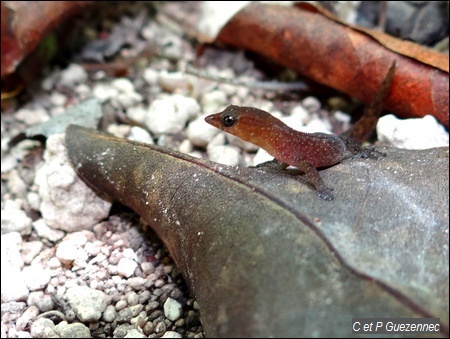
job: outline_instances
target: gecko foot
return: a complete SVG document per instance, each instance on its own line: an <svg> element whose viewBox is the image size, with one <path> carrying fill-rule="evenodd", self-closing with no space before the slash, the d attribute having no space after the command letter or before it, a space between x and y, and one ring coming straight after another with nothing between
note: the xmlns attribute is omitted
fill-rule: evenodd
<svg viewBox="0 0 450 339"><path fill-rule="evenodd" d="M256 168L266 170L271 170L278 171L286 169L288 166L287 164L279 161L275 159L272 159L274 160L264 162L255 166L249 166L252 168Z"/></svg>

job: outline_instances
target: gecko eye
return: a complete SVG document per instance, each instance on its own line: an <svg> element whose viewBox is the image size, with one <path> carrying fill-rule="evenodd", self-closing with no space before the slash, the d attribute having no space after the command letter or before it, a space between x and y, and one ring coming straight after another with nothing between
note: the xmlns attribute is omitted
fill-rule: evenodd
<svg viewBox="0 0 450 339"><path fill-rule="evenodd" d="M237 118L235 114L227 113L229 114L226 114L221 117L221 121L222 125L226 127L230 127L236 124L237 120Z"/></svg>

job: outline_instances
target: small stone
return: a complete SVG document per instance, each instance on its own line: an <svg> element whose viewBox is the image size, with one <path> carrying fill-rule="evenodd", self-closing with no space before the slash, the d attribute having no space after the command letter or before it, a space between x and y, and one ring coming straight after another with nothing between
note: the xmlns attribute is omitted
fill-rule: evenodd
<svg viewBox="0 0 450 339"><path fill-rule="evenodd" d="M109 322L113 322L116 316L116 310L114 306L112 305L108 305L103 313L102 318L104 321Z"/></svg>
<svg viewBox="0 0 450 339"><path fill-rule="evenodd" d="M16 323L17 329L21 331L26 329L35 320L39 314L39 310L36 306L32 305L26 309L26 310L21 317L18 318Z"/></svg>
<svg viewBox="0 0 450 339"><path fill-rule="evenodd" d="M139 105L137 106L131 107L127 109L126 115L131 119L139 123L143 124L145 121L145 116L147 112L147 110L141 106Z"/></svg>
<svg viewBox="0 0 450 339"><path fill-rule="evenodd" d="M145 262L141 263L141 268L144 274L148 275L154 272L155 270L155 269L154 265L150 262Z"/></svg>
<svg viewBox="0 0 450 339"><path fill-rule="evenodd" d="M78 84L86 82L88 78L88 74L87 73L81 65L75 64L70 64L66 69L61 72L60 77L60 81L59 81L62 86L71 87L73 87Z"/></svg>
<svg viewBox="0 0 450 339"><path fill-rule="evenodd" d="M24 265L24 262L20 253L22 243L22 239L21 235L17 232L12 232L1 235L1 264L2 278L4 274L19 273L21 269ZM3 284L2 289L3 291Z"/></svg>
<svg viewBox="0 0 450 339"><path fill-rule="evenodd" d="M198 114L200 110L200 106L195 99L177 94L170 96L164 96L153 101L145 118L145 123L149 130L156 135L167 134L173 134L181 132L184 128L188 120L192 118Z"/></svg>
<svg viewBox="0 0 450 339"><path fill-rule="evenodd" d="M133 83L127 78L116 78L111 82L111 86L117 90L122 93L132 93L135 91Z"/></svg>
<svg viewBox="0 0 450 339"><path fill-rule="evenodd" d="M86 322L95 321L99 320L102 314L105 310L107 305L106 299L106 295L104 292L91 289L85 286L77 286L68 289L66 295L70 304L76 313L77 316L81 321Z"/></svg>
<svg viewBox="0 0 450 339"><path fill-rule="evenodd" d="M214 127L209 124L204 120L207 115L203 115L190 122L186 131L186 134L190 142L194 145L200 147L204 147L221 131Z"/></svg>
<svg viewBox="0 0 450 339"><path fill-rule="evenodd" d="M302 105L307 111L312 112L314 113L319 111L321 108L321 104L319 100L315 97L310 96L303 99L302 104Z"/></svg>
<svg viewBox="0 0 450 339"><path fill-rule="evenodd" d="M43 297L36 302L36 306L38 307L41 312L46 312L52 310L54 306L54 303L50 295L44 295Z"/></svg>
<svg viewBox="0 0 450 339"><path fill-rule="evenodd" d="M51 277L47 269L44 269L41 263L38 263L24 268L21 273L24 281L27 287L31 291L35 291L43 289L50 281Z"/></svg>
<svg viewBox="0 0 450 339"><path fill-rule="evenodd" d="M138 294L133 291L134 292L128 292L126 296L127 301L128 305L133 306L138 304L139 300ZM132 277L131 279L133 279Z"/></svg>
<svg viewBox="0 0 450 339"><path fill-rule="evenodd" d="M123 276L128 278L132 276L134 272L138 265L134 260L126 258L121 258L117 266L117 273Z"/></svg>
<svg viewBox="0 0 450 339"><path fill-rule="evenodd" d="M177 301L176 300L169 297L165 302L164 305L164 313L167 318L172 321L175 321L181 317L182 311L182 305Z"/></svg>
<svg viewBox="0 0 450 339"><path fill-rule="evenodd" d="M404 119L406 120L397 119L394 115L390 114L380 118L377 125L377 129L378 139L382 142L387 142L396 147L408 149L426 149L436 147L449 146L449 135L443 126L439 124L433 116L429 115L422 118L414 119Z"/></svg>
<svg viewBox="0 0 450 339"><path fill-rule="evenodd" d="M63 231L53 229L47 226L44 219L38 219L32 223L33 227L36 231L40 238L48 239L50 241L55 243L63 238L65 234Z"/></svg>
<svg viewBox="0 0 450 339"><path fill-rule="evenodd" d="M46 149L44 153L45 164L37 171L35 182L39 187L39 191L42 201L40 210L44 220L49 227L71 232L90 228L108 215L111 205L111 203L100 198L78 177L68 159L66 150L64 144L64 134L56 134L47 138Z"/></svg>
<svg viewBox="0 0 450 339"><path fill-rule="evenodd" d="M127 282L129 283L127 284L135 290L139 290L143 287L145 283L145 279L141 277L131 277L133 278L129 278Z"/></svg>
<svg viewBox="0 0 450 339"><path fill-rule="evenodd" d="M216 113L224 109L224 108L227 104L228 100L226 93L220 90L215 90L217 91L212 91L207 93L202 96L201 103L203 110L203 112L207 114L211 114Z"/></svg>
<svg viewBox="0 0 450 339"><path fill-rule="evenodd" d="M59 334L61 338L92 338L90 331L88 327L81 323L64 324L66 325L60 327L61 323L56 326L55 328L55 332Z"/></svg>
<svg viewBox="0 0 450 339"><path fill-rule="evenodd" d="M44 317L38 319L32 324L30 329L30 333L33 338L46 338L45 334L48 333L48 330L53 330L55 326L55 324L49 319Z"/></svg>
<svg viewBox="0 0 450 339"><path fill-rule="evenodd" d="M207 148L208 158L212 161L220 163L225 165L234 166L238 165L240 161L240 151L237 147L225 145L220 146L210 147Z"/></svg>
<svg viewBox="0 0 450 339"><path fill-rule="evenodd" d="M21 208L20 201L6 200L4 207L1 211L1 227L2 233L18 232L23 235L27 235L31 233L31 227L32 221Z"/></svg>
<svg viewBox="0 0 450 339"><path fill-rule="evenodd" d="M28 192L27 195L27 201L31 209L38 211L40 209L40 205L41 201L39 194L35 192Z"/></svg>
<svg viewBox="0 0 450 339"><path fill-rule="evenodd" d="M136 329L132 329L123 337L126 338L146 338L146 335L145 335Z"/></svg>
<svg viewBox="0 0 450 339"><path fill-rule="evenodd" d="M112 85L99 83L100 84L97 84L93 87L92 94L96 97L103 103L111 99L111 98L115 98L119 94L118 90L110 86Z"/></svg>
<svg viewBox="0 0 450 339"><path fill-rule="evenodd" d="M124 309L124 308L128 306L127 301L123 300L121 300L117 302L115 307L116 311L120 311Z"/></svg>
<svg viewBox="0 0 450 339"><path fill-rule="evenodd" d="M3 267L2 265L1 284L1 298L2 302L19 301L23 301L28 299L29 291L21 275L17 272L12 272L6 275L3 271Z"/></svg>
<svg viewBox="0 0 450 339"><path fill-rule="evenodd" d="M40 253L43 248L43 243L40 241L31 241L27 242L22 243L22 252L21 250L23 261L24 259L25 264L30 264L35 257Z"/></svg>
<svg viewBox="0 0 450 339"><path fill-rule="evenodd" d="M53 92L50 96L49 100L52 105L57 106L65 106L65 105L67 102L67 96L58 92Z"/></svg>
<svg viewBox="0 0 450 339"><path fill-rule="evenodd" d="M78 246L72 241L69 240L65 240L60 243L57 248L55 256L65 265L70 264L74 261L77 257Z"/></svg>
<svg viewBox="0 0 450 339"><path fill-rule="evenodd" d="M140 142L151 144L155 144L150 134L144 129L140 127L136 126L135 126L131 128L128 138L130 140Z"/></svg>
<svg viewBox="0 0 450 339"><path fill-rule="evenodd" d="M119 93L114 99L121 107L126 108L132 107L137 104L143 101L143 97L139 93L133 92L131 93Z"/></svg>
<svg viewBox="0 0 450 339"><path fill-rule="evenodd" d="M28 126L33 126L46 121L49 120L49 116L47 111L43 108L39 108L31 109L24 108L19 110L15 113L15 115L16 119L23 122Z"/></svg>
<svg viewBox="0 0 450 339"><path fill-rule="evenodd" d="M163 334L162 338L182 338L182 335L174 331L166 331L164 335Z"/></svg>

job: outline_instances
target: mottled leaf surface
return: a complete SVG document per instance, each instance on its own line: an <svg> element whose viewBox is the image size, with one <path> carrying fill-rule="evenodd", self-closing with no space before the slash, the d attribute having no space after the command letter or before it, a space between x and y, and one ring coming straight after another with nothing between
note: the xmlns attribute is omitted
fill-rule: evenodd
<svg viewBox="0 0 450 339"><path fill-rule="evenodd" d="M388 156L380 161L352 159L321 172L324 181L334 188L335 200L328 202L321 200L299 177L284 173L267 173L257 169L228 167L161 148L120 139L71 124L65 133L69 156L78 174L95 189L134 209L157 232L168 248L198 300L204 328L208 337L263 336L281 337L316 336L351 336L351 317L440 317L444 336L448 334L449 261L448 244L449 171L448 147L419 151L384 149Z"/></svg>

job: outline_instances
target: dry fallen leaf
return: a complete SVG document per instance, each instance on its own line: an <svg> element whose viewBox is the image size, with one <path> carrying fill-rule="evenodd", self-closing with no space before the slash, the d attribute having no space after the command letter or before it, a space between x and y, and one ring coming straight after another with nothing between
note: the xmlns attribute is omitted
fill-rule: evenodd
<svg viewBox="0 0 450 339"><path fill-rule="evenodd" d="M331 14L323 15L317 8L305 3L298 7L289 7L252 2L236 14L222 29L216 39L216 43L224 43L235 47L253 51L263 55L316 81L346 93L366 103L371 101L381 82L386 69L396 60L397 68L390 92L384 107L403 117L422 117L430 113L448 128L449 124L449 78L448 74L449 64L448 56L409 42L402 41L382 33L364 29L356 29L331 18Z"/></svg>
<svg viewBox="0 0 450 339"><path fill-rule="evenodd" d="M335 188L336 199L332 202L323 201L297 177L286 174L262 172L256 169L228 167L155 146L132 142L71 124L65 133L68 154L78 174L99 193L105 194L135 210L158 234L167 246L198 301L206 337L242 337L249 336L296 337L301 336L336 337L349 336L351 317L435 317L441 320L441 334L448 335L449 295L449 238L449 169L448 147L421 151L382 149L388 154L382 161L351 159L321 172L322 177Z"/></svg>
<svg viewBox="0 0 450 339"><path fill-rule="evenodd" d="M77 13L86 6L90 5L93 1L57 1L53 2L47 1L1 1L1 78L13 72L20 63L29 53L33 51L44 36L67 18Z"/></svg>

